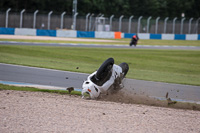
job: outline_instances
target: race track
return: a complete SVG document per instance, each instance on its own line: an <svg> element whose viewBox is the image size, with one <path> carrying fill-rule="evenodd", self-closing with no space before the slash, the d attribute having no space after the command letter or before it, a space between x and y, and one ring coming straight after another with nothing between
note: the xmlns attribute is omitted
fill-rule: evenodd
<svg viewBox="0 0 200 133"><path fill-rule="evenodd" d="M11 82L16 82L21 84L25 83L26 84L27 83L35 85L39 85L52 86L65 88L69 87L73 87L79 89L81 89L81 85L88 75L88 74L72 72L56 70L40 68L15 65L6 64L0 63L0 83L9 84L14 84ZM167 91L169 97L177 101L191 101L189 102L195 101L199 103L200 99L200 86L193 86L187 85L173 84L158 82L147 81L131 79L125 79L125 83L124 84L126 89L134 92L140 95L147 95L151 97L156 97L161 99L165 98Z"/></svg>
<svg viewBox="0 0 200 133"><path fill-rule="evenodd" d="M152 45L154 46L150 45L137 45L135 48L134 46L130 47L129 45L109 45L103 44L105 45L95 44L78 44L62 43L37 43L23 42L7 41L0 41L0 45L22 45L39 46L52 46L69 47L85 47L102 48L124 48L141 49L163 49L180 50L200 50L200 47L196 46L166 46Z"/></svg>

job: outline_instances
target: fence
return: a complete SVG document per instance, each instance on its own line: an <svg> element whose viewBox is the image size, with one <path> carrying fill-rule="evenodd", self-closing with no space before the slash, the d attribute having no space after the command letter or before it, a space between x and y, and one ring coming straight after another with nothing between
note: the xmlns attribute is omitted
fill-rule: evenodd
<svg viewBox="0 0 200 133"><path fill-rule="evenodd" d="M148 17L146 18L141 16L136 18L137 17L131 16L126 19L123 15L116 19L113 15L109 17L105 17L102 15L87 14L87 16L77 16L79 15L73 16L65 15L65 12L58 14L54 14L52 11L47 14L40 14L37 10L32 13L26 13L25 9L20 12L10 12L10 8L5 12L0 12L0 27L21 28L47 29L54 29L52 30L61 29L66 29L70 30L71 29L81 31L119 31L125 33L141 33L164 34L200 34L200 29L199 22L200 18L189 18L191 19L179 18L180 19L174 18L173 19L165 18L161 19L160 17ZM103 23L99 22L103 19Z"/></svg>

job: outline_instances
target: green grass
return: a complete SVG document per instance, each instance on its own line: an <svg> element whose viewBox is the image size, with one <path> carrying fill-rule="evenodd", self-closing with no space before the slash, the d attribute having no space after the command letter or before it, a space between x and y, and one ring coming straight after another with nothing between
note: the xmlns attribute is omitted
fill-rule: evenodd
<svg viewBox="0 0 200 133"><path fill-rule="evenodd" d="M26 42L32 42L49 43L73 43L90 44L107 44L112 45L116 44L121 45L129 45L130 39L99 39L102 40L112 40L116 42L100 42L94 41L97 39L91 39L91 42L80 40L82 41L70 41L54 40L37 40L21 39L0 39L0 41L9 41ZM163 45L180 46L200 46L200 41L195 41L179 40L139 40L138 43L138 45L158 45L162 46Z"/></svg>
<svg viewBox="0 0 200 133"><path fill-rule="evenodd" d="M115 60L115 63L118 64L122 62L128 62L130 69L127 75L128 78L147 80L154 81L159 81L163 82L185 84L192 85L196 85L200 86L200 52L193 50L158 50L136 49L117 49L95 48L85 48L63 47L56 47L34 46L6 46L0 45L0 62L2 63L15 64L55 69L87 73L90 73L98 69L104 60L112 56ZM79 69L76 68L79 67Z"/></svg>
<svg viewBox="0 0 200 133"><path fill-rule="evenodd" d="M196 40L195 41L193 40L139 40L139 45L162 45L160 46L164 45L177 46L200 46L200 41Z"/></svg>
<svg viewBox="0 0 200 133"><path fill-rule="evenodd" d="M68 92L69 91L63 90L55 90L41 89L36 88L32 87L26 87L12 86L8 85L0 84L0 90L9 90L24 91L39 92L55 93L60 94L69 94ZM81 95L81 92L77 91L72 91L70 94L72 95Z"/></svg>

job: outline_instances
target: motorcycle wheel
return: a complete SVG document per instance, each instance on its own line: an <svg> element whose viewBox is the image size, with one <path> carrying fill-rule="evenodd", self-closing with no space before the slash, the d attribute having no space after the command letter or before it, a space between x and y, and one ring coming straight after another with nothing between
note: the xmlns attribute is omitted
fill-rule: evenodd
<svg viewBox="0 0 200 133"><path fill-rule="evenodd" d="M113 58L109 58L105 61L104 62L97 71L96 76L96 78L100 80L104 78L112 68L114 63L114 59Z"/></svg>

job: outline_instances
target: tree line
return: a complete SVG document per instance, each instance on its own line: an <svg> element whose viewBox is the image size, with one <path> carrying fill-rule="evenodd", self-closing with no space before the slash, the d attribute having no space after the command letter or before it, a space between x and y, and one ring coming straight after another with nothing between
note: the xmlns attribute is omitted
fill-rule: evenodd
<svg viewBox="0 0 200 133"><path fill-rule="evenodd" d="M188 18L192 17L196 18L200 17L200 0L77 0L78 2L77 7L77 11L79 14L79 16L84 16L88 13L93 13L96 14L96 15L100 13L105 15L103 16L110 16L114 14L116 18L122 15L126 17L128 17L132 15L137 16L145 16L143 17L153 16L155 17L159 16L163 18L166 17L174 18L175 17L181 17L181 14L184 13L186 18ZM17 12L21 11L22 9L26 9L26 12L34 12L35 10L39 10L41 14L42 13L47 13L52 10L55 13L60 13L64 11L69 15L72 15L73 0L1 0L0 5L0 10L1 12L5 12L8 8L12 8L12 11Z"/></svg>

